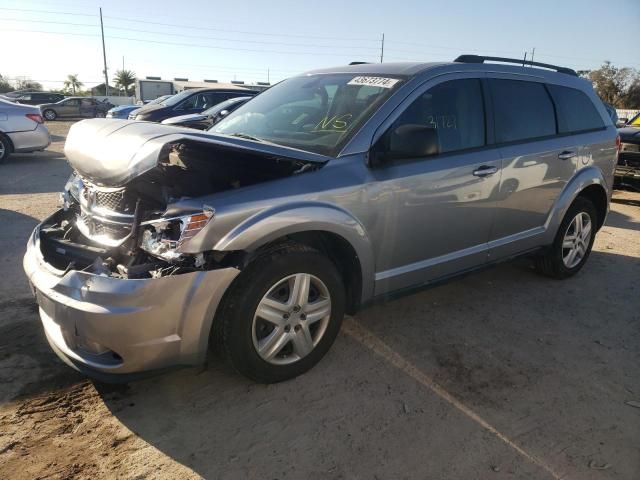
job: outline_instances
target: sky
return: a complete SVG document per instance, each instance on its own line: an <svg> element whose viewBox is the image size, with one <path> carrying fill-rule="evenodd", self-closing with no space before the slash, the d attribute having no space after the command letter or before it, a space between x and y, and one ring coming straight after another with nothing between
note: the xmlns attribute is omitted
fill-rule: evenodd
<svg viewBox="0 0 640 480"><path fill-rule="evenodd" d="M108 71L110 83L116 70L124 67L135 72L139 78L157 76L168 79L183 77L199 81L206 79L274 82L307 70L359 61L380 62L382 34L385 38L383 61L450 61L460 54L467 53L520 58L535 48L535 60L580 69L595 69L607 59L617 65L640 69L640 56L636 39L640 16L640 0L619 0L613 3L600 0L537 0L533 1L463 0L450 1L418 0L405 1L327 0L216 1L136 0L0 0L0 74L10 79L27 78L38 81L48 88L61 88L67 74L77 74L87 88L104 81L99 11L102 6Z"/></svg>

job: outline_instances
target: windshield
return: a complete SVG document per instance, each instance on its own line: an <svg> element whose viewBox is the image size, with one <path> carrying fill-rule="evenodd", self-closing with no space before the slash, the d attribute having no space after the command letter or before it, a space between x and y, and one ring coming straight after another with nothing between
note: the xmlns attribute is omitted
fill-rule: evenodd
<svg viewBox="0 0 640 480"><path fill-rule="evenodd" d="M223 110L227 109L237 103L245 101L251 97L235 97L237 98L230 99L216 105L206 110L205 110L200 114L204 115L208 115L212 116L216 115Z"/></svg>
<svg viewBox="0 0 640 480"><path fill-rule="evenodd" d="M196 92L193 90L185 90L168 98L162 102L162 105L168 106L172 106L176 105Z"/></svg>
<svg viewBox="0 0 640 480"><path fill-rule="evenodd" d="M373 76L360 76L353 74L322 74L318 75L296 77L284 81L267 90L236 110L213 127L210 131L214 133L247 137L321 154L335 156L345 144L398 87L401 82L400 78Z"/></svg>
<svg viewBox="0 0 640 480"><path fill-rule="evenodd" d="M166 105L165 99L166 100L168 99L172 96L170 95L164 95L148 102L148 104L161 104Z"/></svg>

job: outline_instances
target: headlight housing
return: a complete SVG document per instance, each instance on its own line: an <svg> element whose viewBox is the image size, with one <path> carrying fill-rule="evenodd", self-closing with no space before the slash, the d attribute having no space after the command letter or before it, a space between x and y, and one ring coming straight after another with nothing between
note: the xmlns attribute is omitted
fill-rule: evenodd
<svg viewBox="0 0 640 480"><path fill-rule="evenodd" d="M170 262L181 259L185 255L181 251L181 247L203 229L214 218L214 210L209 207L205 207L202 211L188 215L166 219L162 218L141 223L140 248L151 255Z"/></svg>
<svg viewBox="0 0 640 480"><path fill-rule="evenodd" d="M72 203L72 198L75 199L76 204L80 202L80 192L84 186L83 182L79 175L74 171L69 178L66 183L63 191L60 196L60 202L62 207L67 210L73 202Z"/></svg>

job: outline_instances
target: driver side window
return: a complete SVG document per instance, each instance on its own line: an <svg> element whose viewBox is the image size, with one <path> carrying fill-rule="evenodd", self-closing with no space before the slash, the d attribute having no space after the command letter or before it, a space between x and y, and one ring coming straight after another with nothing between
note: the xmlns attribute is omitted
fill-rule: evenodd
<svg viewBox="0 0 640 480"><path fill-rule="evenodd" d="M485 122L484 103L481 82L476 79L464 79L444 82L428 90L415 100L400 116L379 141L379 147L386 153L382 156L392 159L407 158L419 158L432 155L480 147L485 144Z"/></svg>

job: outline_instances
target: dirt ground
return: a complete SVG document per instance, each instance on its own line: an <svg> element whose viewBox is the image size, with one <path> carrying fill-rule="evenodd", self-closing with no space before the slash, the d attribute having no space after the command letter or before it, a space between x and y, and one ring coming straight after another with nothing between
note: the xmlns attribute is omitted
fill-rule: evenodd
<svg viewBox="0 0 640 480"><path fill-rule="evenodd" d="M111 386L89 381L59 361L48 348L21 265L26 239L34 225L56 206L57 196L70 172L61 151L69 122L51 122L54 143L44 154L18 155L0 168L0 366L0 479L136 478L289 479L639 479L640 467L640 193L616 192L606 226L599 232L589 264L576 277L559 283L536 275L524 259L383 305L372 307L345 321L341 335L325 359L307 375L279 385L256 385L227 371L213 358L206 369L187 369L127 385Z"/></svg>

